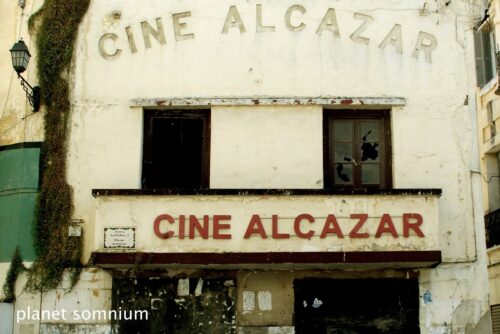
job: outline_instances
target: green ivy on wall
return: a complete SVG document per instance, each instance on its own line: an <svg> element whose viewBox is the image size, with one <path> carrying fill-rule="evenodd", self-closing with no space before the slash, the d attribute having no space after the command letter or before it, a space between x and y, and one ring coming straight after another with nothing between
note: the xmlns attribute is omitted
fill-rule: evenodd
<svg viewBox="0 0 500 334"><path fill-rule="evenodd" d="M70 114L69 85L67 79L74 46L79 26L89 6L90 0L45 0L43 7L30 18L29 26L36 31L38 80L42 91L42 98L46 107L45 116L45 140L41 150L42 170L42 181L37 204L34 230L36 259L28 274L27 288L31 291L45 291L56 288L61 282L66 269L71 270L71 287L77 282L81 268L81 256L82 242L81 238L68 236L72 213L72 191L66 180L66 162L67 154L68 122Z"/></svg>
<svg viewBox="0 0 500 334"><path fill-rule="evenodd" d="M20 273L26 269L23 264L23 262L20 253L19 247L17 247L12 257L10 268L9 268L6 279L3 286L3 291L4 295L3 302L11 303L15 301L15 285L17 278Z"/></svg>

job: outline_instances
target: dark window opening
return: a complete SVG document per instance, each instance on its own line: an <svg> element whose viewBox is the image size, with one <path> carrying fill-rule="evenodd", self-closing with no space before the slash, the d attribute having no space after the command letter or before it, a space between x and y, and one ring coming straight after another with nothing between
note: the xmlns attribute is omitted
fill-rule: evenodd
<svg viewBox="0 0 500 334"><path fill-rule="evenodd" d="M341 111L333 111L325 110L324 116L325 174L325 188L375 188L386 189L392 187L391 176L391 167L389 111L357 111L353 110Z"/></svg>
<svg viewBox="0 0 500 334"><path fill-rule="evenodd" d="M495 246L500 245L500 209L496 210L491 212L486 215L485 216L486 240L486 244L489 249Z"/></svg>
<svg viewBox="0 0 500 334"><path fill-rule="evenodd" d="M361 333L372 334L420 334L419 321L419 288L417 279L310 279L294 280L295 306L295 329L297 334L357 334Z"/></svg>
<svg viewBox="0 0 500 334"><path fill-rule="evenodd" d="M144 150L142 188L190 188L195 189L208 187L209 117L209 111L205 110L198 111L145 111L144 118Z"/></svg>

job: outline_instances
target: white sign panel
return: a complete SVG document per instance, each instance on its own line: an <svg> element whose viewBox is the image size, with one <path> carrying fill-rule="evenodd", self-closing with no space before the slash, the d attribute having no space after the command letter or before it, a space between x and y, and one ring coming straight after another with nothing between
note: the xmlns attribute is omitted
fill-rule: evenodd
<svg viewBox="0 0 500 334"><path fill-rule="evenodd" d="M104 228L104 248L135 248L135 228L124 227L122 228Z"/></svg>
<svg viewBox="0 0 500 334"><path fill-rule="evenodd" d="M105 247L132 247L132 236L127 237L123 224L113 229L115 221L137 228L137 240L136 249L143 251L164 252L303 252L403 251L439 250L438 196L425 196L391 195L387 196L174 196L137 197L133 196L113 197L112 201L105 197L98 197L97 227L109 231L104 242Z"/></svg>

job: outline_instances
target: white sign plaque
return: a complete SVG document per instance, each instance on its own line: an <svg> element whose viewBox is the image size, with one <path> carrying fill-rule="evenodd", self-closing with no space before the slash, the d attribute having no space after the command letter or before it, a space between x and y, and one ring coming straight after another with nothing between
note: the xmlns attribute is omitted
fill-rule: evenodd
<svg viewBox="0 0 500 334"><path fill-rule="evenodd" d="M118 228L104 228L104 248L135 248L135 228L125 227L121 228L117 227Z"/></svg>

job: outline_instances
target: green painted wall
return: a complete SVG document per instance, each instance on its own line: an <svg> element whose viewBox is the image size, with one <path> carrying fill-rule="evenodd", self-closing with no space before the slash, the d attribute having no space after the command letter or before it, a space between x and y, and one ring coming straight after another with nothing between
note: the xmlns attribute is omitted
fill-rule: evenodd
<svg viewBox="0 0 500 334"><path fill-rule="evenodd" d="M25 143L16 145L0 147L0 262L10 262L16 246L20 247L22 257L24 261L33 261L35 257L33 243L32 228L37 194L38 196L39 173L40 143Z"/></svg>

